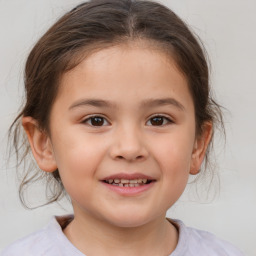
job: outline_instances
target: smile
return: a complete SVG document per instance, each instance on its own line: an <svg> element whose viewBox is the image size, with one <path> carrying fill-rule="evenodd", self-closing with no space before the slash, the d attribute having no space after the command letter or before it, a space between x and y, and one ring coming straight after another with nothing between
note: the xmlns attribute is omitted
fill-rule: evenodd
<svg viewBox="0 0 256 256"><path fill-rule="evenodd" d="M112 179L104 180L104 182L115 186L124 187L136 187L143 186L143 185L151 183L154 180L145 179L139 178L141 179L119 179L115 178L117 179Z"/></svg>
<svg viewBox="0 0 256 256"><path fill-rule="evenodd" d="M100 181L109 189L114 192L122 196L134 196L139 195L147 191L153 187L157 180L152 177L142 174L138 173L130 174L124 173L120 173L118 174L112 175L104 178L104 179Z"/></svg>

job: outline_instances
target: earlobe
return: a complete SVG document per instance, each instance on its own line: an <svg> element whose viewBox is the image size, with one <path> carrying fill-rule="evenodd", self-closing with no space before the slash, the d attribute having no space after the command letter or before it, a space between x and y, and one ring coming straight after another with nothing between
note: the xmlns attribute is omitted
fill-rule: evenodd
<svg viewBox="0 0 256 256"><path fill-rule="evenodd" d="M199 173L200 171L201 165L205 156L207 149L212 137L212 123L210 122L208 122L204 125L202 134L195 140L194 149L193 149L191 162L190 169L190 174L195 175Z"/></svg>
<svg viewBox="0 0 256 256"><path fill-rule="evenodd" d="M37 163L40 169L46 172L52 172L56 170L57 168L56 162L55 160L51 142L49 137L45 132L40 129L36 120L31 117L23 117L22 120L22 124L28 138L32 152Z"/></svg>

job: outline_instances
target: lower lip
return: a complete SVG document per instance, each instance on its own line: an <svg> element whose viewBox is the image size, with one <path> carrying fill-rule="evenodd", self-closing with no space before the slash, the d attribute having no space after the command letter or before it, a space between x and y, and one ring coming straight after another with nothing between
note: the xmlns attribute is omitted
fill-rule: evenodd
<svg viewBox="0 0 256 256"><path fill-rule="evenodd" d="M112 185L104 182L102 182L107 188L123 196L135 196L147 191L148 190L154 186L155 181L152 182L148 184L141 185L137 187L121 187L116 185Z"/></svg>

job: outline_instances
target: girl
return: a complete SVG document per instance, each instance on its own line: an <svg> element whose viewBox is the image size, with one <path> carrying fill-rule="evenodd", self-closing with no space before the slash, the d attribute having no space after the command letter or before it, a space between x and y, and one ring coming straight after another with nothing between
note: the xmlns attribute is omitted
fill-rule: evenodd
<svg viewBox="0 0 256 256"><path fill-rule="evenodd" d="M22 160L28 156L30 148L39 168L36 174L31 175L32 167L25 173L20 189L44 174L52 195L50 202L58 200L66 190L71 200L74 211L73 215L53 218L47 227L13 244L4 251L1 255L89 255L167 255L176 256L181 255L238 256L242 254L230 244L218 239L212 234L187 227L179 220L166 219L166 211L178 200L185 188L190 174L198 174L205 158L206 164L214 129L221 120L220 108L211 97L208 79L208 69L203 50L195 37L188 28L172 11L161 5L150 1L114 0L93 0L76 7L65 15L40 39L31 52L26 63L25 78L26 103L11 127L17 152L23 151ZM26 133L30 146L21 141L23 147L17 146L20 122Z"/></svg>

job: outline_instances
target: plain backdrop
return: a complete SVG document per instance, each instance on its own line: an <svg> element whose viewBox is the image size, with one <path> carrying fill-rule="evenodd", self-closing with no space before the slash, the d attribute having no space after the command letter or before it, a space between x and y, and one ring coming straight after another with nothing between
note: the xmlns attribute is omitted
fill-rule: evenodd
<svg viewBox="0 0 256 256"><path fill-rule="evenodd" d="M190 25L193 30L201 37L209 54L212 65L211 83L218 101L226 108L225 117L227 140L225 145L221 136L217 138L215 155L219 168L220 185L212 181L209 200L205 198L208 186L203 186L206 181L202 179L195 185L190 185L181 198L168 213L169 217L182 219L187 225L213 232L218 236L231 242L244 251L245 255L256 256L256 110L256 0L217 0L213 1L199 0L170 0L160 1L171 8ZM23 92L23 71L26 58L33 45L52 23L66 11L81 2L77 0L0 0L0 136L0 249L17 239L40 228L47 223L51 215L66 214L72 211L67 201L57 204L40 208L32 211L24 209L19 202L17 186L18 182L15 176L15 169L6 166L6 153L7 131L20 105ZM33 194L35 200L42 193L43 189L35 187ZM211 195L215 195L213 200Z"/></svg>

